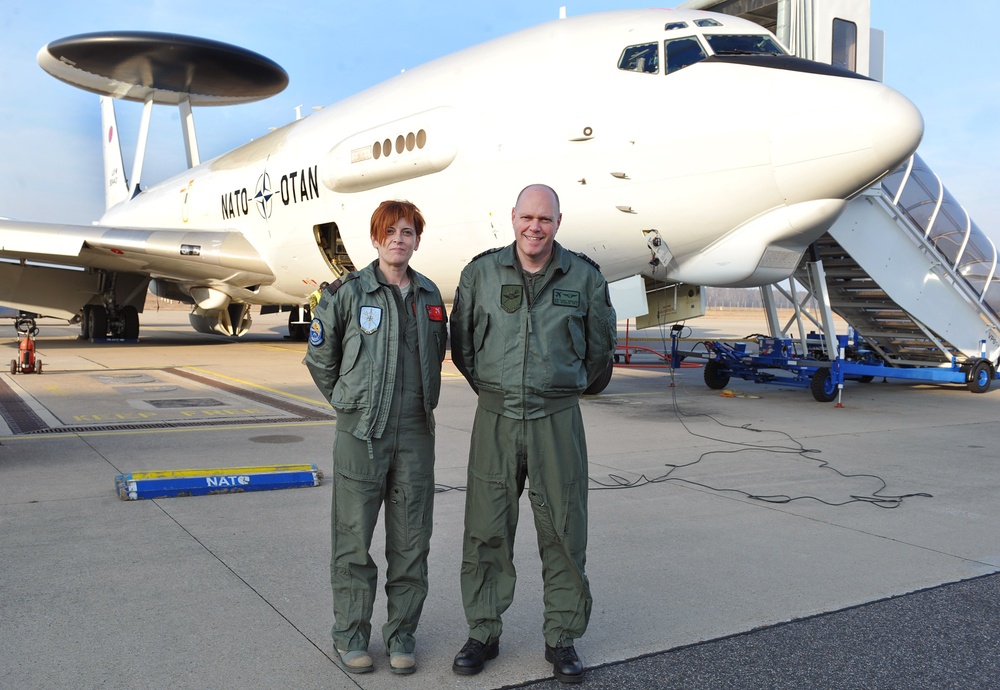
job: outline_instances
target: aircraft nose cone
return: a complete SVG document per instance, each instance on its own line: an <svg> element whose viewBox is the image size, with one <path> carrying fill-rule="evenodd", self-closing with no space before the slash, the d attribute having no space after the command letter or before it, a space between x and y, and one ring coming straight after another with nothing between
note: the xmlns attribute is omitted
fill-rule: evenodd
<svg viewBox="0 0 1000 690"><path fill-rule="evenodd" d="M771 122L771 152L776 184L788 203L821 198L847 198L868 187L886 173L896 168L916 150L923 133L923 120L917 108L901 94L879 82L860 79L831 77L797 91L794 97L801 107L786 109Z"/></svg>
<svg viewBox="0 0 1000 690"><path fill-rule="evenodd" d="M914 104L897 91L883 86L876 99L869 128L873 144L873 154L875 161L883 168L890 171L895 169L905 160L915 152L922 138L924 127L922 116Z"/></svg>

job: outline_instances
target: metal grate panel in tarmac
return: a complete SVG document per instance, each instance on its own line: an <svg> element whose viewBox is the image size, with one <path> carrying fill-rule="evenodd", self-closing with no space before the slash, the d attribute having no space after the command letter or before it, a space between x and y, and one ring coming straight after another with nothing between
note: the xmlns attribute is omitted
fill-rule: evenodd
<svg viewBox="0 0 1000 690"><path fill-rule="evenodd" d="M10 386L0 379L0 414L14 435L37 434L67 434L107 431L138 430L216 426L235 426L252 424L285 423L299 421L332 421L337 417L332 409L327 410L301 405L189 372L178 368L166 369L170 373L260 404L294 415L292 419L285 417L270 417L247 419L220 419L176 420L133 422L124 421L119 423L98 425L81 425L50 427L18 396Z"/></svg>

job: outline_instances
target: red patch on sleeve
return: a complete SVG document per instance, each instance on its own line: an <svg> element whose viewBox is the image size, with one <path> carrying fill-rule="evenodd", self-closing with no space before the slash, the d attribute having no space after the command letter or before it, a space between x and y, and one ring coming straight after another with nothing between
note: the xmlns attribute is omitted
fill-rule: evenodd
<svg viewBox="0 0 1000 690"><path fill-rule="evenodd" d="M426 305L428 317L431 321L444 321L444 311L443 306L435 305Z"/></svg>

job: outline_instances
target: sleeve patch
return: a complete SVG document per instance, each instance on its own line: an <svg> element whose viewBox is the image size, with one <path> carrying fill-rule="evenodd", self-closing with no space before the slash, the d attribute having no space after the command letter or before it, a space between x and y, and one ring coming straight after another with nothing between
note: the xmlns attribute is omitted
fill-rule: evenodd
<svg viewBox="0 0 1000 690"><path fill-rule="evenodd" d="M324 331L322 323L319 319L313 319L310 325L309 334L309 344L312 346L321 346L324 342Z"/></svg>
<svg viewBox="0 0 1000 690"><path fill-rule="evenodd" d="M437 305L426 305L428 317L431 321L444 321L444 310L443 306Z"/></svg>

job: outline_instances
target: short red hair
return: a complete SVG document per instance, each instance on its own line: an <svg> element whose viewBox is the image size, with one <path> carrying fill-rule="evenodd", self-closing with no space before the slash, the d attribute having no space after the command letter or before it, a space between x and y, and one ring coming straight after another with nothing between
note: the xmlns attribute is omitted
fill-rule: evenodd
<svg viewBox="0 0 1000 690"><path fill-rule="evenodd" d="M401 219L412 221L417 238L421 236L425 222L420 210L411 202L403 200L388 200L382 202L374 212L371 218L370 231L371 238L379 244L384 244L389 227Z"/></svg>

